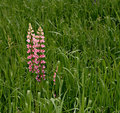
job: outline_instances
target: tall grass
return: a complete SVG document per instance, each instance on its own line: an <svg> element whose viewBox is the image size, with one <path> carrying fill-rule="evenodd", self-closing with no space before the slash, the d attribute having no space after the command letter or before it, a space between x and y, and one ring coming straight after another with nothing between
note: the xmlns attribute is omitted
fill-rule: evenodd
<svg viewBox="0 0 120 113"><path fill-rule="evenodd" d="M71 113L120 113L120 6L120 1L118 0L48 0L0 0L0 112L3 113ZM26 40L28 24L31 23L36 32L39 25L44 29L46 40L46 58L47 65L46 74L47 80L40 83L36 81L34 76L28 71L27 66L27 55ZM53 75L57 65L59 65L56 81L56 86L53 85ZM56 97L53 95L56 94Z"/></svg>

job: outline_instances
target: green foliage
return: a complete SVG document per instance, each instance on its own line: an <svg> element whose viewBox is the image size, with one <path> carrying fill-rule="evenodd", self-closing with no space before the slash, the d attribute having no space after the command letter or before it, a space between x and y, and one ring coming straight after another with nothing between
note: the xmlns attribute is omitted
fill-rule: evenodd
<svg viewBox="0 0 120 113"><path fill-rule="evenodd" d="M0 113L84 113L120 113L120 6L120 0L51 0L0 0ZM27 66L26 40L28 25L30 23L32 23L33 28L36 31L39 26L43 26L42 27L45 33L46 49L46 57L47 66L46 71L47 79L39 83L35 80L35 76L28 71ZM56 85L53 85L53 75L55 71L57 65L59 65L57 76ZM56 94L56 97L53 95Z"/></svg>

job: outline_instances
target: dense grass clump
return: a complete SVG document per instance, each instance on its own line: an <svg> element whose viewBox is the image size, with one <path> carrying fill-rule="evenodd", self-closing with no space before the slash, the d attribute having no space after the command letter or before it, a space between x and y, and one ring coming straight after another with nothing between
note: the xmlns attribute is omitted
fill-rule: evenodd
<svg viewBox="0 0 120 113"><path fill-rule="evenodd" d="M120 1L118 0L0 0L0 113L70 113L120 113ZM42 27L45 33L46 49L46 59L47 65L46 72L46 80L39 83L35 80L35 76L29 72L27 62L27 56L26 39L28 27L28 23L31 23L35 32L39 26L43 26ZM53 76L57 66L58 66L58 70L56 78L56 85L53 85Z"/></svg>

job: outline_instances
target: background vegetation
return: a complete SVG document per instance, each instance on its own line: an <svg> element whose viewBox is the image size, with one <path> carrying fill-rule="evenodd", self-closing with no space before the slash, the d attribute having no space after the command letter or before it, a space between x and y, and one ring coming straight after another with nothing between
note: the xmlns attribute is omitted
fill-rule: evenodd
<svg viewBox="0 0 120 113"><path fill-rule="evenodd" d="M120 0L51 0L0 0L0 112L3 113L72 113L120 113ZM40 25L44 30L46 39L46 59L47 65L46 71L47 79L39 84L35 79L35 76L30 73L27 68L27 56L26 39L28 27L28 23L32 23L33 28L36 32ZM57 65L59 66L57 76L57 81L55 87L53 84L53 74L55 70ZM53 95L56 94L56 97Z"/></svg>

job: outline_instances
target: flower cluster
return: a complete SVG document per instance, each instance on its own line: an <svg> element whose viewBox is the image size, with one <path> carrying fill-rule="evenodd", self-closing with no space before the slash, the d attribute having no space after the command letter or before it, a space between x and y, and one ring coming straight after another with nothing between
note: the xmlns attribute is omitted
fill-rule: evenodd
<svg viewBox="0 0 120 113"><path fill-rule="evenodd" d="M58 67L57 65L56 71L54 73L53 80L55 86L56 78L56 74L58 71Z"/></svg>
<svg viewBox="0 0 120 113"><path fill-rule="evenodd" d="M29 24L28 34L27 36L27 40L25 40L29 43L27 45L28 51L26 52L30 55L26 58L30 60L28 61L29 67L28 67L30 72L35 73L36 73L36 80L40 82L43 78L45 81L45 69L44 71L45 67L45 63L46 63L44 59L45 58L45 54L44 54L45 52L44 47L45 49L44 41L45 43L44 37L45 39L44 34L44 33L41 27L40 26L37 32L37 35L34 34L34 30L32 28L31 24Z"/></svg>

